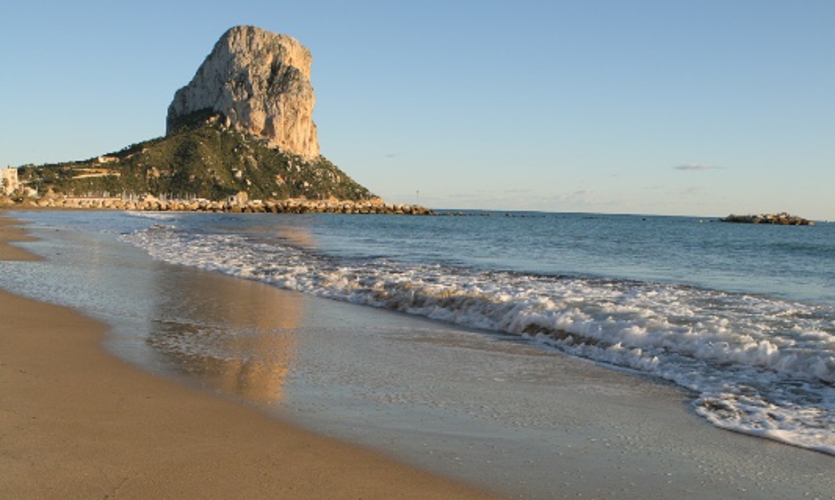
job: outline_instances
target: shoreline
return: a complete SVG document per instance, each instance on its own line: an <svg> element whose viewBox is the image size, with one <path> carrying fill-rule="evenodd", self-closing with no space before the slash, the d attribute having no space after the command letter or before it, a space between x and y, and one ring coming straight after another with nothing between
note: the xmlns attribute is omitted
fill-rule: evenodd
<svg viewBox="0 0 835 500"><path fill-rule="evenodd" d="M454 483L470 485L511 498L550 499L560 497L665 499L743 498L775 500L800 496L831 498L835 480L830 476L832 457L759 438L718 429L694 413L688 397L680 387L554 353L530 343L421 318L285 291L265 284L190 267L152 261L148 255L106 235L125 228L106 217L58 212L51 214L8 214L33 223L28 229L38 242L21 246L46 257L42 263L0 263L4 288L48 303L65 304L108 325L105 342L91 341L99 354L156 381L184 387L267 418L271 433L283 422L316 436L328 436ZM252 462L285 471L271 459L240 459L225 454L227 428L189 452L174 450L189 456L199 454L211 462ZM182 418L188 433L205 412L197 409ZM249 451L269 455L274 448L262 437ZM249 489L246 496L306 497L289 491L274 495ZM102 407L109 414L119 410L122 403L113 399ZM155 434L165 430L155 422L139 427ZM200 350L190 348L191 336L199 330ZM320 472L302 473L306 481L319 481ZM92 220L105 225L88 232L85 228ZM34 478L53 477L51 471L43 469ZM0 348L0 376L7 360ZM0 418L10 415L0 399ZM156 473L140 477L117 476L146 481ZM343 496L329 492L307 498ZM193 463L186 478L197 477ZM391 497L410 497L398 490ZM364 461L348 458L359 467ZM145 491L134 496L155 496ZM0 472L0 498L4 481Z"/></svg>
<svg viewBox="0 0 835 500"><path fill-rule="evenodd" d="M5 386L0 411L0 498L82 498L118 496L126 498L451 498L474 499L497 497L476 489L405 465L374 451L309 432L250 407L196 390L145 372L107 353L102 345L109 328L70 309L20 297L0 289L0 314L6 327L0 333L0 382ZM40 260L37 256L5 243L30 239L14 220L0 216L0 260Z"/></svg>

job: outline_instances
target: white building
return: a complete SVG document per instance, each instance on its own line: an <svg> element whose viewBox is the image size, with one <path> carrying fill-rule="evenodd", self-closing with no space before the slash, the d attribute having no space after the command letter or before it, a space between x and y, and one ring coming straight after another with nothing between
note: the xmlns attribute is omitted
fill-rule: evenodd
<svg viewBox="0 0 835 500"><path fill-rule="evenodd" d="M0 188L4 195L11 195L21 186L18 177L18 172L17 168L9 166L7 168L0 170Z"/></svg>

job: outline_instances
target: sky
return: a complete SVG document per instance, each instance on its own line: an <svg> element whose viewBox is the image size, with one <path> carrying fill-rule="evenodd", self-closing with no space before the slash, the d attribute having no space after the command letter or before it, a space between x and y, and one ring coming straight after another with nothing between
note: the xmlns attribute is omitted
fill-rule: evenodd
<svg viewBox="0 0 835 500"><path fill-rule="evenodd" d="M188 83L219 37L233 25L248 24L292 36L310 49L314 59L311 79L318 99L314 113L322 154L359 182L388 201L444 208L717 216L784 211L819 220L835 220L835 0L750 0L392 1L120 1L4 0L0 25L3 47L0 53L0 163L13 166L86 159L164 134L167 108L176 90Z"/></svg>

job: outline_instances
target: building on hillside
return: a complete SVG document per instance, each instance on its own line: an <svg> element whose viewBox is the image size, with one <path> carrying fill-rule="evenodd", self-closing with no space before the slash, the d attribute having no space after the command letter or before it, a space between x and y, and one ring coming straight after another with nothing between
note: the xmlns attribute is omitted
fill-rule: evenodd
<svg viewBox="0 0 835 500"><path fill-rule="evenodd" d="M9 166L7 168L0 170L0 187L4 195L11 195L21 186L18 177L18 172L17 168Z"/></svg>

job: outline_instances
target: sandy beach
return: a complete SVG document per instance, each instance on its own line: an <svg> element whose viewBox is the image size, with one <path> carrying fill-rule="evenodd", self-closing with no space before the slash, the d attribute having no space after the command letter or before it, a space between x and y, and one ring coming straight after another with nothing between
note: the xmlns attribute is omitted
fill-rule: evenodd
<svg viewBox="0 0 835 500"><path fill-rule="evenodd" d="M0 291L0 384L0 498L487 498L490 494L540 500L559 498L634 499L738 499L835 498L831 456L717 428L693 412L692 395L673 384L564 355L519 338L304 294L207 270L161 262L115 236L147 219L109 214L41 211L12 214L30 222L29 235L2 216L1 239L23 241L20 247L0 245L3 259L42 259L38 262L0 261L0 286L18 296ZM306 246L308 233L295 231L289 218L280 233ZM264 218L263 232L276 231Z"/></svg>
<svg viewBox="0 0 835 500"><path fill-rule="evenodd" d="M464 499L491 498L488 494L415 469L371 451L308 432L237 403L193 390L144 372L106 353L100 345L107 332L106 326L66 308L33 301L0 290L0 382L3 396L0 400L0 498L318 498L460 498ZM3 216L0 220L0 259L21 260L38 258L5 242L26 240L25 231Z"/></svg>

